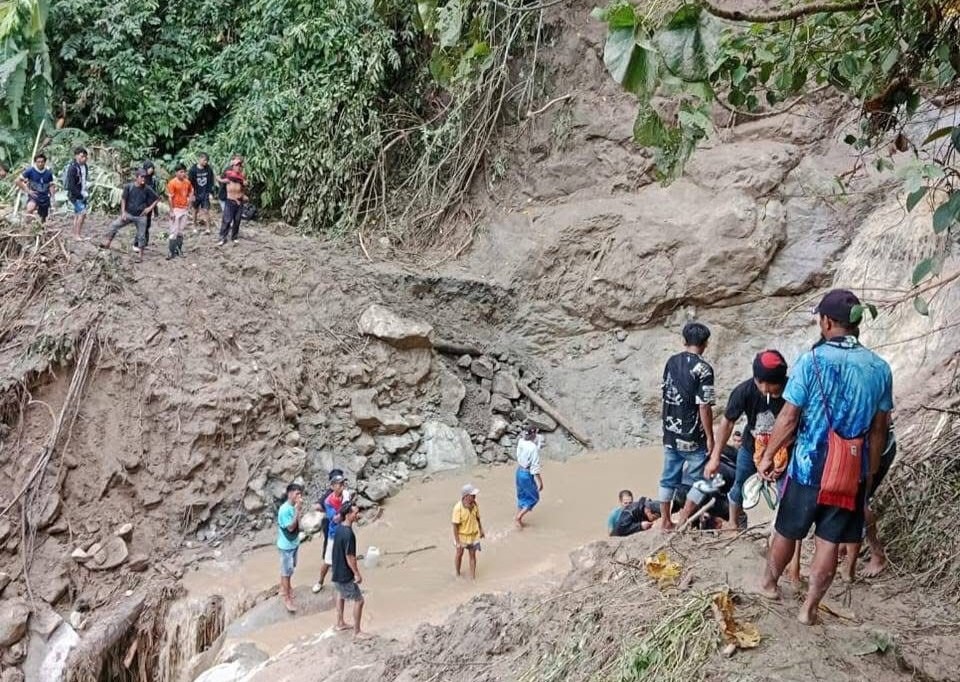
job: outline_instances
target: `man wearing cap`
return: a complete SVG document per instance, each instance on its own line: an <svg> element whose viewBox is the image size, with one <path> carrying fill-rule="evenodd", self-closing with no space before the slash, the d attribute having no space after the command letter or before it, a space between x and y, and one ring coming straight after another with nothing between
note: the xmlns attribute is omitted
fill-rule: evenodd
<svg viewBox="0 0 960 682"><path fill-rule="evenodd" d="M461 489L461 499L454 506L452 516L452 523L455 546L455 573L458 578L461 574L461 568L464 551L468 551L470 574L471 579L476 580L477 554L480 549L480 540L485 537L481 522L479 508L476 497L480 490L468 483Z"/></svg>
<svg viewBox="0 0 960 682"><path fill-rule="evenodd" d="M892 395L892 373L887 362L860 344L857 335L863 308L858 298L848 290L836 289L827 293L815 310L824 343L803 354L795 365L784 392L784 404L758 465L759 474L770 481L775 477L774 453L794 442L787 480L775 522L775 529L760 590L770 598L779 598L778 581L793 553L796 541L802 540L812 526L815 530L815 552L810 571L810 586L797 618L804 624L815 624L820 603L835 575L840 544L860 542L864 526L864 496L879 466L893 404Z"/></svg>
<svg viewBox="0 0 960 682"><path fill-rule="evenodd" d="M147 217L154 209L159 201L159 197L152 187L147 184L147 173L142 169L137 171L135 180L124 187L121 198L121 210L120 217L109 225L106 239L100 244L101 248L109 249L112 241L122 227L133 223L137 230L133 248L133 252L140 255L142 260L142 247L146 242Z"/></svg>
<svg viewBox="0 0 960 682"><path fill-rule="evenodd" d="M770 437L776 418L784 404L783 393L787 380L787 362L781 353L776 350L765 350L756 355L753 362L753 377L737 385L731 393L715 439L715 446L704 472L705 478L709 479L719 471L723 447L729 439L736 423L745 414L747 421L741 435L741 443L736 455L736 470L735 479L728 495L729 507L729 518L723 527L730 529L738 529L743 505L743 483L756 472L754 456L760 452ZM786 450L782 450L781 459L777 463L780 469L786 464Z"/></svg>
<svg viewBox="0 0 960 682"><path fill-rule="evenodd" d="M281 562L279 595L282 599L287 610L292 613L296 611L293 595L292 576L296 567L299 544L299 523L303 511L302 499L303 487L296 483L290 483L286 489L286 500L279 509L277 517L278 531L277 546L279 550Z"/></svg>
<svg viewBox="0 0 960 682"><path fill-rule="evenodd" d="M316 593L323 589L324 583L332 563L333 540L341 520L340 511L344 501L344 495L346 480L343 474L338 468L330 472L329 487L329 492L323 499L322 503L327 525L327 531L323 546L324 557L319 579L312 589Z"/></svg>
<svg viewBox="0 0 960 682"><path fill-rule="evenodd" d="M330 470L328 477L328 485L318 497L314 509L325 513L321 522L320 531L323 537L322 551L322 555L326 556L328 549L329 542L330 518L327 516L324 504L328 496L334 492L332 485L335 479L342 481L344 480L344 473L342 469L336 468ZM319 592L324 588L323 578L313 585L312 590L315 594ZM345 486L342 496L343 503L349 500ZM327 572L321 569L324 576Z"/></svg>

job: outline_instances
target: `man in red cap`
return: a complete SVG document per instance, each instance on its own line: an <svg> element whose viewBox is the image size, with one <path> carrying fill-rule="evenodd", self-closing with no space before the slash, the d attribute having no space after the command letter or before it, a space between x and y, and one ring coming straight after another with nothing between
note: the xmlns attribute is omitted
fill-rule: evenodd
<svg viewBox="0 0 960 682"><path fill-rule="evenodd" d="M734 529L738 527L743 504L743 483L757 472L753 456L768 442L776 418L784 404L783 394L787 381L788 364L782 354L776 350L764 350L756 355L753 362L753 377L736 386L729 397L715 440L714 448L704 472L704 477L708 479L719 471L723 447L730 438L736 423L745 414L747 421L742 433L742 442L737 454L735 481L728 496L729 504L729 518L724 528ZM786 459L782 457L778 463L781 474L786 464Z"/></svg>
<svg viewBox="0 0 960 682"><path fill-rule="evenodd" d="M775 453L793 442L788 477L776 518L774 533L760 590L770 598L779 598L778 581L794 552L795 543L805 537L812 526L815 530L815 552L810 571L810 586L797 618L804 624L816 623L819 605L835 575L840 544L860 542L864 527L864 498L873 475L877 472L886 442L892 401L892 373L887 362L859 343L858 336L863 307L858 298L848 290L836 289L827 293L815 310L823 341L801 356L793 369L784 393L785 401L761 457L757 472L770 481L775 478Z"/></svg>

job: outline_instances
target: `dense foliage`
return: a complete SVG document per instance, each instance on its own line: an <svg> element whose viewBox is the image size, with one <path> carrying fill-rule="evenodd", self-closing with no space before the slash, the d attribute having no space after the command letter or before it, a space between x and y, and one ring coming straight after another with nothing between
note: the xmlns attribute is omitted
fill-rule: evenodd
<svg viewBox="0 0 960 682"><path fill-rule="evenodd" d="M604 57L610 74L640 101L634 129L635 142L654 150L657 173L666 182L677 177L699 142L712 133L711 112L715 104L748 117L784 111L814 92L829 88L846 94L861 105L860 130L845 141L865 154L892 142L899 151L913 151L915 161L897 170L905 180L909 211L929 192L939 205L932 224L938 234L960 222L960 192L955 191L955 155L960 149L960 129L948 124L925 139L911 141L907 128L922 119L936 119L947 106L960 72L960 3L929 0L872 0L799 4L783 11L746 13L699 0L677 6L658 2L638 6L619 0L593 14L609 25ZM914 284L939 271L940 261L930 258L917 265ZM878 153L873 160L880 171L893 171L891 160ZM926 304L919 297L914 304L925 315ZM653 103L657 95L666 97L657 107Z"/></svg>
<svg viewBox="0 0 960 682"><path fill-rule="evenodd" d="M47 133L62 140L52 123L83 130L124 153L130 162L149 156L169 164L207 150L218 167L234 153L244 154L258 203L309 230L341 231L371 218L402 230L422 223L432 229L471 179L489 138L490 126L502 114L508 56L518 53L530 39L531 12L516 9L522 0L423 0L416 4L401 0L264 0L199 3L182 0L53 0L46 25L47 0L17 0L0 6L0 45L5 45L0 87L8 104L1 147L9 158L27 159L39 121L47 120ZM45 55L48 41L52 60L35 59L33 55ZM32 84L29 98L22 97L23 83Z"/></svg>

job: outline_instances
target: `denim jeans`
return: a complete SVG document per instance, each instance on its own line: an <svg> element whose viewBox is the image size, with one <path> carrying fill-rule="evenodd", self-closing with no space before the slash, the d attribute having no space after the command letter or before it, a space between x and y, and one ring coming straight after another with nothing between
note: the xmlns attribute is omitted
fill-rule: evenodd
<svg viewBox="0 0 960 682"><path fill-rule="evenodd" d="M743 486L746 480L756 473L757 471L754 461L754 455L741 446L737 453L735 481L728 495L729 502L739 507L743 507Z"/></svg>
<svg viewBox="0 0 960 682"><path fill-rule="evenodd" d="M680 451L675 448L665 445L663 470L659 486L658 494L660 502L668 502L672 500L676 489L682 484L689 486L702 478L703 470L708 459L708 453L706 448L690 451Z"/></svg>
<svg viewBox="0 0 960 682"><path fill-rule="evenodd" d="M136 234L134 240L134 246L146 246L146 230L147 218L144 216L126 216L115 220L108 226L108 239L112 240L116 236L120 229L128 225L132 224L136 226Z"/></svg>

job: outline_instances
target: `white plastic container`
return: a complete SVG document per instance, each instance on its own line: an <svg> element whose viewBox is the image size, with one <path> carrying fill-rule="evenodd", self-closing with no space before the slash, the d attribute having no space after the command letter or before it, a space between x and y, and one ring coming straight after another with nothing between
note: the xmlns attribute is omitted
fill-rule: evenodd
<svg viewBox="0 0 960 682"><path fill-rule="evenodd" d="M367 569L373 569L378 565L380 556L380 549L374 546L369 546L364 557L364 567Z"/></svg>

